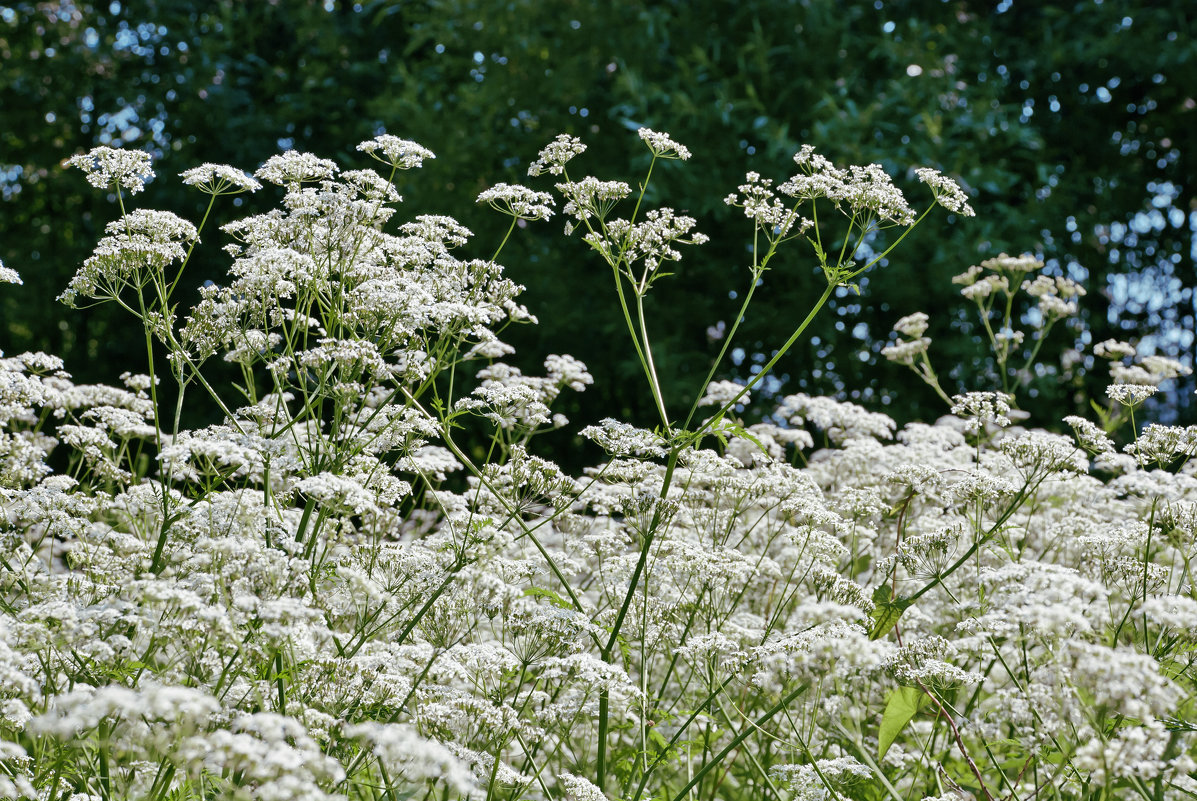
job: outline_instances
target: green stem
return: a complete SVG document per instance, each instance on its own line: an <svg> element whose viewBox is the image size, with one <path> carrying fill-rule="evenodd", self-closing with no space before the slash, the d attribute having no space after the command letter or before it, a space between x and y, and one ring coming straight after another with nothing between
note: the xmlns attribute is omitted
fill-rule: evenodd
<svg viewBox="0 0 1197 801"><path fill-rule="evenodd" d="M688 729L691 724L731 682L735 677L735 673L726 679L705 698L692 712L685 722L680 726L661 751L659 751L653 762L649 764L644 773L631 801L639 801L645 789L649 778L653 772L666 758L672 748Z"/></svg>
<svg viewBox="0 0 1197 801"><path fill-rule="evenodd" d="M698 408L698 404L709 386L722 362L739 327L745 318L746 310L752 299L760 276L760 271L754 266L751 283L730 330L724 338L724 342L709 371L702 385L698 388L698 392L683 425L683 430L688 428ZM761 265L762 270L768 259L768 255Z"/></svg>
<svg viewBox="0 0 1197 801"><path fill-rule="evenodd" d="M278 700L279 714L286 716L286 705L285 682L283 674L283 667L282 650L276 650L274 662L276 674L275 677Z"/></svg>
<svg viewBox="0 0 1197 801"><path fill-rule="evenodd" d="M1022 504L1024 500L1036 490L1043 479L1034 486L1024 486L1007 507L997 521L982 535L976 538L963 555L945 571L936 576L919 590L905 599L912 603L924 594L937 586L969 560L980 547L993 538L1000 528Z"/></svg>
<svg viewBox="0 0 1197 801"><path fill-rule="evenodd" d="M173 292L182 276L201 234L218 195L213 194L197 229L196 239L193 240L181 264L174 280L166 287L163 299L165 312L165 303Z"/></svg>
<svg viewBox="0 0 1197 801"><path fill-rule="evenodd" d="M611 262L617 295L625 322L629 332L639 361L651 388L659 413L664 424L668 426L668 418L660 398L660 393L655 383L655 377L649 365L650 359L646 357L640 338L628 307L622 281L622 274L618 268L619 260Z"/></svg>
<svg viewBox="0 0 1197 801"><path fill-rule="evenodd" d="M792 701L807 690L809 685L804 683L783 698L750 725L745 727L731 742L714 757L703 765L682 790L673 797L673 801L682 801L693 788L714 768L719 764L750 735L765 724Z"/></svg>
<svg viewBox="0 0 1197 801"><path fill-rule="evenodd" d="M639 330L643 343L643 350L645 357L645 368L648 374L651 388L664 428L669 431L670 425L663 398L660 388L660 381L656 371L646 324L643 305L643 296L642 292L635 292L636 299L637 319Z"/></svg>
<svg viewBox="0 0 1197 801"><path fill-rule="evenodd" d="M688 442L694 442L701 438L702 432L706 430L711 424L739 402L746 394L768 374L779 360L784 357L789 350L801 336L817 314L827 302L838 285L829 282L823 293L802 322L769 361L764 365L760 371L749 380L736 396L726 403L701 426L694 432L688 436Z"/></svg>
<svg viewBox="0 0 1197 801"><path fill-rule="evenodd" d="M603 661L610 663L623 624L646 565L649 553L657 529L661 523L661 508L659 505L654 511L653 517L645 533L639 556L619 611L611 629L610 637L601 654ZM608 693L605 689L600 692L599 705L599 721L596 787L604 788L606 775L606 763L607 735L609 719L609 702ZM666 499L681 450L679 445L670 452L660 495L661 499Z"/></svg>

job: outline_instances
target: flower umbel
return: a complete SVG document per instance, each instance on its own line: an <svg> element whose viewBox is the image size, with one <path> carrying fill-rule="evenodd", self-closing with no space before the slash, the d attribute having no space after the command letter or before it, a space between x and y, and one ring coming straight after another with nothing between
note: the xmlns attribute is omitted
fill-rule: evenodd
<svg viewBox="0 0 1197 801"><path fill-rule="evenodd" d="M146 181L153 178L155 174L151 167L151 157L149 153L101 146L94 148L86 154L73 156L65 162L66 166L76 167L84 171L88 182L94 187L103 189L118 188L127 189L132 195L143 191Z"/></svg>
<svg viewBox="0 0 1197 801"><path fill-rule="evenodd" d="M387 134L382 134L372 139L359 143L357 149L377 160L398 169L405 170L422 167L424 160L435 159L435 153L415 142Z"/></svg>
<svg viewBox="0 0 1197 801"><path fill-rule="evenodd" d="M553 214L553 197L548 193L534 191L524 186L499 183L479 194L477 202L486 203L498 211L521 220L548 220Z"/></svg>
<svg viewBox="0 0 1197 801"><path fill-rule="evenodd" d="M637 132L642 141L646 144L655 157L664 159L687 160L692 156L689 149L673 140L668 134L641 127Z"/></svg>
<svg viewBox="0 0 1197 801"><path fill-rule="evenodd" d="M531 164L528 170L528 175L533 177L538 176L546 172L552 175L563 175L566 163L586 150L586 146L579 138L564 134L560 134L540 152L538 159Z"/></svg>
<svg viewBox="0 0 1197 801"><path fill-rule="evenodd" d="M227 165L207 163L180 173L184 184L195 187L204 193L216 196L241 193L246 191L255 192L263 186L242 171Z"/></svg>

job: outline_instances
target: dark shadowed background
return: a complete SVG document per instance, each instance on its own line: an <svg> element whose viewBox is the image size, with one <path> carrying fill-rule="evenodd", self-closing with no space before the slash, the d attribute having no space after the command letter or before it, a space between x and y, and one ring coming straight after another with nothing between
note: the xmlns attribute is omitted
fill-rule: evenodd
<svg viewBox="0 0 1197 801"><path fill-rule="evenodd" d="M153 151L158 176L134 204L172 210L198 222L206 197L181 186L176 173L209 160L252 170L282 149L309 150L347 166L370 166L354 145L384 130L433 148L438 158L404 179L401 217L431 212L455 215L476 232L473 256L490 256L507 220L474 204L476 193L497 181L549 185L526 178L527 165L556 133L574 133L591 147L574 173L637 181L649 158L633 131L641 125L668 132L695 152L689 163L668 163L656 171L650 200L694 214L713 242L687 254L650 298L658 365L669 398L691 398L718 347L707 330L732 316L746 284L750 227L721 201L751 169L784 181L799 144L809 143L838 164L881 162L919 207L929 198L909 169L929 164L960 180L972 197L976 218L934 214L861 284L861 296L843 291L800 346L782 362L773 391L837 394L906 421L947 412L932 392L878 354L897 318L921 309L931 315L932 357L949 391L997 388L990 362L970 326L975 318L949 277L998 252L1041 254L1053 272L1084 281L1083 327L1056 326L1024 407L1048 427L1103 391L1107 372L1088 357L1092 342L1118 336L1193 365L1197 138L1197 7L1189 0L1160 0L1146 9L1119 2L843 2L839 0L577 0L309 2L143 1L106 3L21 3L0 5L0 261L21 273L26 285L0 290L0 349L56 351L78 380L112 381L125 369L144 369L139 334L112 305L75 313L54 301L117 209L61 161L100 143ZM571 352L589 365L597 381L568 411L576 424L611 415L651 424L651 403L616 306L609 271L555 221L523 230L502 259L542 324L507 332L522 365L534 372L548 352ZM790 330L822 288L817 267L795 248L768 273L724 377L745 377ZM212 226L184 284L220 279L228 265L222 233ZM1154 417L1186 423L1196 420L1192 376L1161 392ZM269 189L217 205L217 223L272 206L279 197ZM1061 353L1079 344L1086 357L1067 379L1058 369Z"/></svg>

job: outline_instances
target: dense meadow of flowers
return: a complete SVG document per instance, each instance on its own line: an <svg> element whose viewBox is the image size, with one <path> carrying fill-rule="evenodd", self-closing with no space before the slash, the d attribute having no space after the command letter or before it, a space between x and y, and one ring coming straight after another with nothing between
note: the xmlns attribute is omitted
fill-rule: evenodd
<svg viewBox="0 0 1197 801"><path fill-rule="evenodd" d="M610 419L577 431L606 455L575 476L537 453L537 433L570 425L553 402L594 382L585 365L565 354L544 354L544 375L527 375L506 362L505 326L536 321L497 258L462 258L471 233L449 216L394 221L403 180L434 154L417 144L384 134L359 146L382 170L347 170L308 153L284 152L250 175L225 165L201 165L180 177L210 198L279 186L278 209L225 224L230 275L183 312L174 297L205 225L128 204L153 174L148 154L100 147L69 162L115 201L105 235L61 295L69 306L116 302L143 324L147 364L113 386L77 385L53 354L0 355L0 797L76 801L100 799L539 799L567 801L1164 799L1197 799L1197 596L1192 577L1197 537L1197 430L1136 421L1135 409L1184 367L1111 340L1093 349L1111 365L1111 387L1089 418L1068 418L1073 437L1022 428L1017 396L1052 325L1073 315L1084 289L1030 257L996 257L957 277L996 355L998 384L951 396L936 377L926 315L910 309L884 355L908 366L945 399L944 419L897 428L887 416L826 397L785 395L765 421L742 420L747 399L835 292L891 253L931 211L973 214L958 185L933 170L912 171L932 195L920 213L878 165L841 168L804 146L784 183L750 173L726 203L743 211L752 245L742 309L692 407L669 408L659 388L644 298L685 251L706 241L691 217L643 203L654 166L690 155L667 135L641 129L653 163L640 185L569 174L585 145L564 135L547 146L529 172L551 192L501 183L478 196L519 228L558 215L611 271L630 339L660 420L652 431ZM793 331L780 331L762 371L746 385L714 380L761 278L779 256L789 269L821 269L827 288ZM186 431L183 410L195 401L221 409L221 423ZM215 385L213 360L241 378ZM0 282L21 283L17 270L0 266Z"/></svg>

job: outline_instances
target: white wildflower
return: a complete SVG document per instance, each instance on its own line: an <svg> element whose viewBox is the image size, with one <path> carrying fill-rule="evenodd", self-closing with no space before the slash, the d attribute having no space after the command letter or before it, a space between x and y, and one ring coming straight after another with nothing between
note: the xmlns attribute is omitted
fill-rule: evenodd
<svg viewBox="0 0 1197 801"><path fill-rule="evenodd" d="M123 188L135 195L144 189L146 180L153 178L154 173L150 166L151 158L149 153L106 147L97 147L85 154L73 156L66 161L66 166L72 166L84 170L88 183L97 188Z"/></svg>
<svg viewBox="0 0 1197 801"><path fill-rule="evenodd" d="M382 134L358 144L357 149L377 160L398 169L408 170L422 167L424 160L435 159L435 153L415 142L387 134Z"/></svg>
<svg viewBox="0 0 1197 801"><path fill-rule="evenodd" d="M584 363L570 355L550 354L545 360L544 365L549 379L558 385L567 387L576 392L583 392L585 388L594 382L593 376L589 373Z"/></svg>
<svg viewBox="0 0 1197 801"><path fill-rule="evenodd" d="M746 217L755 221L758 228L765 232L768 237L774 240L787 236L796 223L801 234L813 226L813 221L803 218L777 198L771 187L773 181L761 177L757 172L751 171L746 174L745 183L738 186L739 194L731 193L723 200L727 205L742 208Z"/></svg>
<svg viewBox="0 0 1197 801"><path fill-rule="evenodd" d="M955 212L967 217L975 216L975 212L967 202L968 198L959 186L957 182L943 175L937 170L930 168L919 168L914 171L920 181L930 187L936 202L950 211Z"/></svg>
<svg viewBox="0 0 1197 801"><path fill-rule="evenodd" d="M604 219L617 202L629 196L631 189L627 183L620 181L604 181L588 176L580 181L557 184L556 188L568 200L562 212L573 217L583 222L593 216Z"/></svg>
<svg viewBox="0 0 1197 801"><path fill-rule="evenodd" d="M698 406L716 406L721 407L739 398L737 402L746 405L750 402L751 394L741 385L733 381L719 380L710 383L704 395L698 402Z"/></svg>
<svg viewBox="0 0 1197 801"><path fill-rule="evenodd" d="M187 170L180 174L185 185L193 186L208 194L216 196L244 192L256 192L262 185L242 171L227 165L207 163Z"/></svg>
<svg viewBox="0 0 1197 801"><path fill-rule="evenodd" d="M589 426L579 431L580 435L595 442L608 453L615 456L641 456L654 457L663 456L666 451L666 441L659 435L610 418L605 418L596 426Z"/></svg>
<svg viewBox="0 0 1197 801"><path fill-rule="evenodd" d="M686 160L692 155L689 149L673 140L668 134L657 132L643 126L637 131L638 135L656 157L665 159Z"/></svg>
<svg viewBox="0 0 1197 801"><path fill-rule="evenodd" d="M301 153L290 149L282 154L270 157L255 173L255 177L280 186L291 186L306 182L315 182L332 178L339 169L331 160L321 159L310 153Z"/></svg>
<svg viewBox="0 0 1197 801"><path fill-rule="evenodd" d="M674 243L701 245L708 241L708 237L700 233L689 233L696 223L695 218L675 214L671 208L662 208L646 212L643 222L632 224L623 219L610 220L603 231L593 231L584 236L585 241L612 261L621 257L628 264L642 259L650 271L655 271L663 261L677 261L681 259L682 253L674 247Z"/></svg>
<svg viewBox="0 0 1197 801"><path fill-rule="evenodd" d="M1002 253L995 257L982 261L980 266L985 269L1012 275L1034 272L1044 268L1044 262L1033 255L1025 254L1018 256L1012 256Z"/></svg>
<svg viewBox="0 0 1197 801"><path fill-rule="evenodd" d="M971 392L960 395L953 395L952 413L968 419L967 430L971 433L979 433L989 424L1001 427L1008 426L1011 421L1009 417L1011 396L1000 392Z"/></svg>
<svg viewBox="0 0 1197 801"><path fill-rule="evenodd" d="M1064 418L1063 422L1071 426L1082 448L1093 454L1113 452L1114 448L1113 443L1101 428L1087 419L1073 415Z"/></svg>
<svg viewBox="0 0 1197 801"><path fill-rule="evenodd" d="M471 796L476 786L475 779L466 766L444 745L421 736L414 727L408 725L371 722L365 722L344 727L342 734L347 738L363 742L367 748L387 769L388 774L416 785L431 780L444 783L463 796Z"/></svg>
<svg viewBox="0 0 1197 801"><path fill-rule="evenodd" d="M586 147L579 138L564 134L560 134L550 143L540 151L538 159L529 166L528 176L537 176L546 172L552 175L560 175L564 172L565 164L571 159L585 151Z"/></svg>
<svg viewBox="0 0 1197 801"><path fill-rule="evenodd" d="M917 358L927 352L932 342L929 337L920 337L915 339L897 341L882 348L881 353L887 360L906 365L913 366Z"/></svg>
<svg viewBox="0 0 1197 801"><path fill-rule="evenodd" d="M554 213L552 196L548 193L534 191L523 186L499 183L479 194L476 202L489 204L494 209L517 219L528 220L548 220Z"/></svg>
<svg viewBox="0 0 1197 801"><path fill-rule="evenodd" d="M564 789L565 797L570 801L609 801L599 788L587 779L570 773L562 773L557 776Z"/></svg>
<svg viewBox="0 0 1197 801"><path fill-rule="evenodd" d="M773 766L770 772L786 783L794 801L835 801L855 796L849 788L867 786L874 775L871 769L849 755L830 759L818 759L812 764L784 764Z"/></svg>
<svg viewBox="0 0 1197 801"><path fill-rule="evenodd" d="M1133 345L1125 342L1113 339L1108 339L1095 345L1093 349L1094 354L1099 357L1116 360L1129 357L1132 358L1136 355L1136 350Z"/></svg>
<svg viewBox="0 0 1197 801"><path fill-rule="evenodd" d="M1158 391L1158 387L1152 385L1136 384L1115 384L1107 387L1106 393L1108 397L1125 406L1131 407L1139 405Z"/></svg>
<svg viewBox="0 0 1197 801"><path fill-rule="evenodd" d="M923 312L916 312L901 318L893 325L893 330L903 335L914 338L922 337L929 325L929 318L927 314Z"/></svg>

